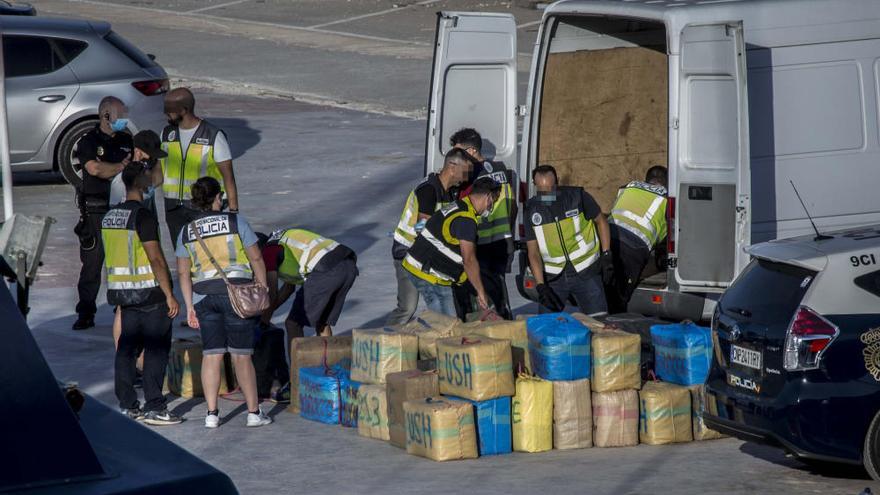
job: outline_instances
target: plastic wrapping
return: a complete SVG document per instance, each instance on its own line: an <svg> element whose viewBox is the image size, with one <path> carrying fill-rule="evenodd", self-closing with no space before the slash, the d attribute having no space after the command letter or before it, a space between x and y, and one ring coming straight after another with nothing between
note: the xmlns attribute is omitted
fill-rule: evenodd
<svg viewBox="0 0 880 495"><path fill-rule="evenodd" d="M672 443L689 442L693 440L690 390L683 386L662 382L647 382L639 393L640 399L640 423L639 438L642 443L653 445L660 445Z"/></svg>
<svg viewBox="0 0 880 495"><path fill-rule="evenodd" d="M591 346L592 370L591 382L594 392L605 392L629 389L638 389L641 384L640 366L641 350L641 340L639 335L611 329L603 329L592 334Z"/></svg>
<svg viewBox="0 0 880 495"><path fill-rule="evenodd" d="M198 338L190 339L177 339L172 342L169 359L166 369L166 374L164 387L168 392L183 398L203 397L204 393L201 380L202 352L202 341ZM221 362L220 383L220 395L228 392L225 362Z"/></svg>
<svg viewBox="0 0 880 495"><path fill-rule="evenodd" d="M403 406L406 419L406 445L407 453L424 457L438 461L478 458L477 443L473 407L470 403L464 401L448 400L441 397L432 397L423 399L406 401Z"/></svg>
<svg viewBox="0 0 880 495"><path fill-rule="evenodd" d="M471 401L466 399L449 396L448 399L464 401L473 405L476 422L476 429L478 444L478 452L480 456L506 454L512 452L511 405L511 397L502 397L485 401Z"/></svg>
<svg viewBox="0 0 880 495"><path fill-rule="evenodd" d="M437 341L438 354L438 365L440 393L446 395L452 395L476 401L482 401L504 396L511 396L515 392L512 368L512 359L509 341L492 339L485 337L474 338L464 337L454 337Z"/></svg>
<svg viewBox="0 0 880 495"><path fill-rule="evenodd" d="M401 328L400 332L408 334L416 335L418 339L419 359L423 360L437 358L437 353L436 341L440 339L461 335L458 325L461 321L454 317L426 310Z"/></svg>
<svg viewBox="0 0 880 495"><path fill-rule="evenodd" d="M593 441L595 447L622 447L639 445L639 396L637 390L623 390L623 391L592 393L593 423Z"/></svg>
<svg viewBox="0 0 880 495"><path fill-rule="evenodd" d="M408 400L416 400L439 395L438 373L434 371L427 372L415 370L387 374L386 381L390 443L395 446L406 449L405 415L403 409L403 403Z"/></svg>
<svg viewBox="0 0 880 495"><path fill-rule="evenodd" d="M725 438L723 434L707 427L702 417L702 413L705 411L717 416L718 414L717 404L706 400L706 393L704 384L689 386L692 403L691 403L693 423L693 436L695 441L701 441Z"/></svg>
<svg viewBox="0 0 880 495"><path fill-rule="evenodd" d="M367 384L361 384L357 391L358 405L358 435L365 437L388 441L390 439L388 425L388 412L386 388L385 385Z"/></svg>
<svg viewBox="0 0 880 495"><path fill-rule="evenodd" d="M523 452L539 452L551 450L553 446L553 386L551 382L537 377L532 377L521 374L516 381L516 393L512 402L512 422L513 450Z"/></svg>
<svg viewBox="0 0 880 495"><path fill-rule="evenodd" d="M590 329L566 313L553 313L532 317L527 320L530 357L534 374L548 380L574 380L590 378L591 369L590 360Z"/></svg>
<svg viewBox="0 0 880 495"><path fill-rule="evenodd" d="M589 378L575 381L553 381L553 443L555 449L578 449L592 447L592 427L591 386Z"/></svg>
<svg viewBox="0 0 880 495"><path fill-rule="evenodd" d="M358 329L353 330L352 353L352 367L351 376L353 380L370 384L384 384L387 374L417 368L418 339L415 335L405 334L390 328L368 330Z"/></svg>
<svg viewBox="0 0 880 495"><path fill-rule="evenodd" d="M304 337L292 339L290 345L290 354L291 364L290 369L291 403L287 411L294 413L300 413L300 407L298 389L299 383L298 372L299 368L323 365L332 366L343 360L351 360L352 339L350 335L342 336L320 337Z"/></svg>
<svg viewBox="0 0 880 495"><path fill-rule="evenodd" d="M502 340L506 340L510 342L512 348L512 352L523 357L520 361L514 355L514 369L516 372L518 361L522 363L527 369L531 370L531 362L528 350L528 335L525 320L514 321L504 320L497 321L484 321L460 324L460 327L463 335L469 335L487 337Z"/></svg>
<svg viewBox="0 0 880 495"><path fill-rule="evenodd" d="M651 327L652 342L655 352L655 373L661 380L687 386L705 383L712 357L712 349L711 332L709 328L698 326L692 323L682 323L667 325L655 325Z"/></svg>
<svg viewBox="0 0 880 495"><path fill-rule="evenodd" d="M585 314L579 312L571 313L571 316L589 328L593 332L599 332L604 330L607 328L605 324L594 318Z"/></svg>
<svg viewBox="0 0 880 495"><path fill-rule="evenodd" d="M340 425L347 427L357 428L358 412L358 406L357 393L361 383L352 381L349 376L349 380L342 384L341 395L341 401L342 413L340 419Z"/></svg>
<svg viewBox="0 0 880 495"><path fill-rule="evenodd" d="M303 418L328 424L339 424L343 421L344 411L342 394L344 389L348 388L351 382L348 371L340 365L327 368L322 366L299 368L299 386L298 391L301 409L300 414Z"/></svg>

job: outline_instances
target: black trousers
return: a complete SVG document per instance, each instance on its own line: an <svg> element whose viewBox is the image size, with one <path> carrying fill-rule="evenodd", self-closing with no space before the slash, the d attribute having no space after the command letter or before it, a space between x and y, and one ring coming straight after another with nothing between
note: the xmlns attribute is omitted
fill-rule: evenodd
<svg viewBox="0 0 880 495"><path fill-rule="evenodd" d="M642 273L650 257L650 250L644 245L635 246L633 241L627 242L621 239L626 235L632 235L628 233L623 233L617 228L613 228L611 237L612 243L612 253L614 268L614 276L612 281L605 286L605 291L609 313L613 314L625 312L629 301L640 282Z"/></svg>
<svg viewBox="0 0 880 495"><path fill-rule="evenodd" d="M179 234L183 227L192 221L195 217L197 212L189 207L178 203L173 203L166 201L165 206L166 209L165 214L167 223L174 248L177 249L177 242Z"/></svg>
<svg viewBox="0 0 880 495"><path fill-rule="evenodd" d="M258 394L259 398L269 398L271 394L271 387L274 380L278 379L281 384L289 382L289 369L286 361L285 352L286 339L283 329L273 328L259 332L259 338L254 345L254 353L252 357L256 375Z"/></svg>
<svg viewBox="0 0 880 495"><path fill-rule="evenodd" d="M504 319L512 319L504 273L480 265L480 276L490 304L494 306L496 313ZM462 285L453 285L453 292L457 315L464 322L467 314L477 311L480 307L475 303L476 291L469 281Z"/></svg>
<svg viewBox="0 0 880 495"><path fill-rule="evenodd" d="M101 222L105 213L93 213L86 216L86 228L91 229L94 241L92 246L85 246L80 240L80 259L82 264L77 286L79 301L76 307L77 314L81 317L93 317L96 312L96 300L100 288L104 258L104 249L101 236ZM92 249L84 249L88 247Z"/></svg>
<svg viewBox="0 0 880 495"><path fill-rule="evenodd" d="M137 394L134 388L137 355L143 350L144 354L143 377L144 411L163 410L166 402L162 392L172 339L172 320L167 316L168 306L164 303L141 306L122 308L122 328L115 358L115 392L121 408L126 409L135 408L138 404Z"/></svg>

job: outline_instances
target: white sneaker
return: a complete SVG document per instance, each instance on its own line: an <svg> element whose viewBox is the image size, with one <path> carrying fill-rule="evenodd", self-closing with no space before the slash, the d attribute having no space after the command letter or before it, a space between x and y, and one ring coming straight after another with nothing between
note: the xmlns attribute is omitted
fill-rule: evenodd
<svg viewBox="0 0 880 495"><path fill-rule="evenodd" d="M246 427L257 427L267 425L272 423L272 419L263 413L259 407L257 414L248 412Z"/></svg>
<svg viewBox="0 0 880 495"><path fill-rule="evenodd" d="M219 410L213 412L209 411L206 415L205 420L205 428L216 428L220 425L219 414Z"/></svg>

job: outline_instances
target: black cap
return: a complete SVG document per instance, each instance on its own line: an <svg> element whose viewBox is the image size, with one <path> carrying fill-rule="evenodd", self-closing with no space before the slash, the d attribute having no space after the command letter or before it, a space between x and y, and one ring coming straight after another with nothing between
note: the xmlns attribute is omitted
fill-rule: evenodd
<svg viewBox="0 0 880 495"><path fill-rule="evenodd" d="M166 152L161 149L161 141L158 135L153 130L142 130L133 137L133 141L134 147L139 149L148 154L151 159L160 159L168 156Z"/></svg>

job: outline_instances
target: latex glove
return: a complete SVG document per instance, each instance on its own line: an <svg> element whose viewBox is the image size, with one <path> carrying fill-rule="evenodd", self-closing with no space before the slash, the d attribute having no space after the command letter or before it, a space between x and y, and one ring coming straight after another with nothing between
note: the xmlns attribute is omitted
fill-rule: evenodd
<svg viewBox="0 0 880 495"><path fill-rule="evenodd" d="M612 282L614 274L613 258L610 250L601 253L600 260L601 273L603 282L606 286Z"/></svg>
<svg viewBox="0 0 880 495"><path fill-rule="evenodd" d="M553 290L551 287L545 284L538 284L536 287L539 297L539 303L543 306L554 312L560 312L564 310L565 304Z"/></svg>

